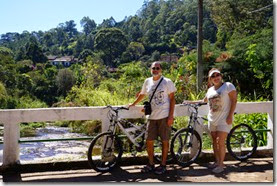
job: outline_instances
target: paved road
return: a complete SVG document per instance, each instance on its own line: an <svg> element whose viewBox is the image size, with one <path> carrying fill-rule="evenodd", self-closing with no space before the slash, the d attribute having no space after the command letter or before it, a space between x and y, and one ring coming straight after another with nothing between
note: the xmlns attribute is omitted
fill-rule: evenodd
<svg viewBox="0 0 277 186"><path fill-rule="evenodd" d="M167 173L165 175L159 176L153 173L143 174L139 172L142 165L132 166L123 166L114 170L110 173L99 173L89 169L82 169L58 171L34 172L20 172L22 173L7 172L0 176L0 180L3 182L71 182L141 182L215 182L274 182L273 167L273 157L268 158L256 158L250 159L246 162L232 161L226 161L227 168L222 174L214 174L207 167L209 163L193 164L189 167L183 168L176 165L169 165Z"/></svg>

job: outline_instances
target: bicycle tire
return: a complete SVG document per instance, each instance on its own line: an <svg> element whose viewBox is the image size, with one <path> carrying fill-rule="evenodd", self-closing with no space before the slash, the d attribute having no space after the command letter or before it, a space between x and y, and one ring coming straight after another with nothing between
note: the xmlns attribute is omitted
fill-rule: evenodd
<svg viewBox="0 0 277 186"><path fill-rule="evenodd" d="M108 172L110 171L120 162L123 151L121 143L121 140L115 135L114 135L110 132L105 132L96 136L92 141L89 147L87 155L88 156L88 160L90 167L99 172ZM105 145L107 147L103 151L101 145ZM114 147L107 143L111 142L112 140L113 142Z"/></svg>
<svg viewBox="0 0 277 186"><path fill-rule="evenodd" d="M161 150L162 144L161 140L155 140L154 145L154 158L157 163L161 163L161 157L162 159L161 151L157 151L157 149L155 152L155 149L160 147ZM167 164L173 163L173 159L171 154L170 151L169 149L167 158L166 163ZM173 127L172 126L171 132L171 136L175 136L174 135L177 131L177 129ZM170 143L169 146L170 148Z"/></svg>
<svg viewBox="0 0 277 186"><path fill-rule="evenodd" d="M251 157L256 151L257 147L257 137L254 130L248 125L246 124L239 124L232 128L230 132L227 137L227 149L231 156L240 161L244 161Z"/></svg>
<svg viewBox="0 0 277 186"><path fill-rule="evenodd" d="M183 167L186 167L194 163L199 156L201 152L202 148L202 141L200 136L197 131L189 129L190 128L183 128L179 130L178 130L173 137L171 142L170 149L173 159L177 164ZM192 146L193 144L196 150L193 154L191 157L192 150ZM194 144L190 141L194 139L196 140ZM182 140L179 139L181 138Z"/></svg>

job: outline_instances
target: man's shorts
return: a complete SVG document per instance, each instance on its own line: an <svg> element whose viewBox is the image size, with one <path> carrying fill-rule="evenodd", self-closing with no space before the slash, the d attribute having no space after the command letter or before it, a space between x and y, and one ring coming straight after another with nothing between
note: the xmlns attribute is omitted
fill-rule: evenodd
<svg viewBox="0 0 277 186"><path fill-rule="evenodd" d="M170 139L171 130L171 126L168 126L167 122L167 118L162 118L164 119L154 120L149 120L149 122L147 126L147 133L146 131L147 138L145 139L152 141L152 140L156 140L159 135L162 141L166 141Z"/></svg>

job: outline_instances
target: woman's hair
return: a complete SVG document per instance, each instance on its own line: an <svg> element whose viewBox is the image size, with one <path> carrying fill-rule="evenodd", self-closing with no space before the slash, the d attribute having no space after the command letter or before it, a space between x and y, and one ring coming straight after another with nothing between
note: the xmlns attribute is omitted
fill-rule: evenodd
<svg viewBox="0 0 277 186"><path fill-rule="evenodd" d="M216 70L220 71L220 70L216 68L213 68L209 70L208 75L208 82L207 87L209 88L213 86L213 84L211 80L211 77L209 77L210 72L214 70ZM221 75L222 77L222 74Z"/></svg>

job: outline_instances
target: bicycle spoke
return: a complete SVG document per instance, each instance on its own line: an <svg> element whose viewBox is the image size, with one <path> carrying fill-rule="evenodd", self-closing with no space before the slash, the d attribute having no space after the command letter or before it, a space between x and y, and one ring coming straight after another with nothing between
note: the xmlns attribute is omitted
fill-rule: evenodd
<svg viewBox="0 0 277 186"><path fill-rule="evenodd" d="M188 129L183 129L179 131L174 136L171 148L171 153L173 153L174 159L176 159L178 164L182 166L187 166L194 162L199 155L201 151L201 147L202 145L201 140L199 134L195 132L191 133ZM180 140L175 140L177 139L182 139Z"/></svg>
<svg viewBox="0 0 277 186"><path fill-rule="evenodd" d="M255 133L252 128L244 124L240 124L240 125L234 127L230 132L230 133L227 138L227 146L228 150L232 156L239 160L245 160L251 156L255 151L257 147L257 141Z"/></svg>
<svg viewBox="0 0 277 186"><path fill-rule="evenodd" d="M120 142L115 137L108 133L103 133L95 138L92 142L89 149L88 155L88 159L90 164L95 170L104 172L109 170L115 166L121 157L122 153L122 150Z"/></svg>

